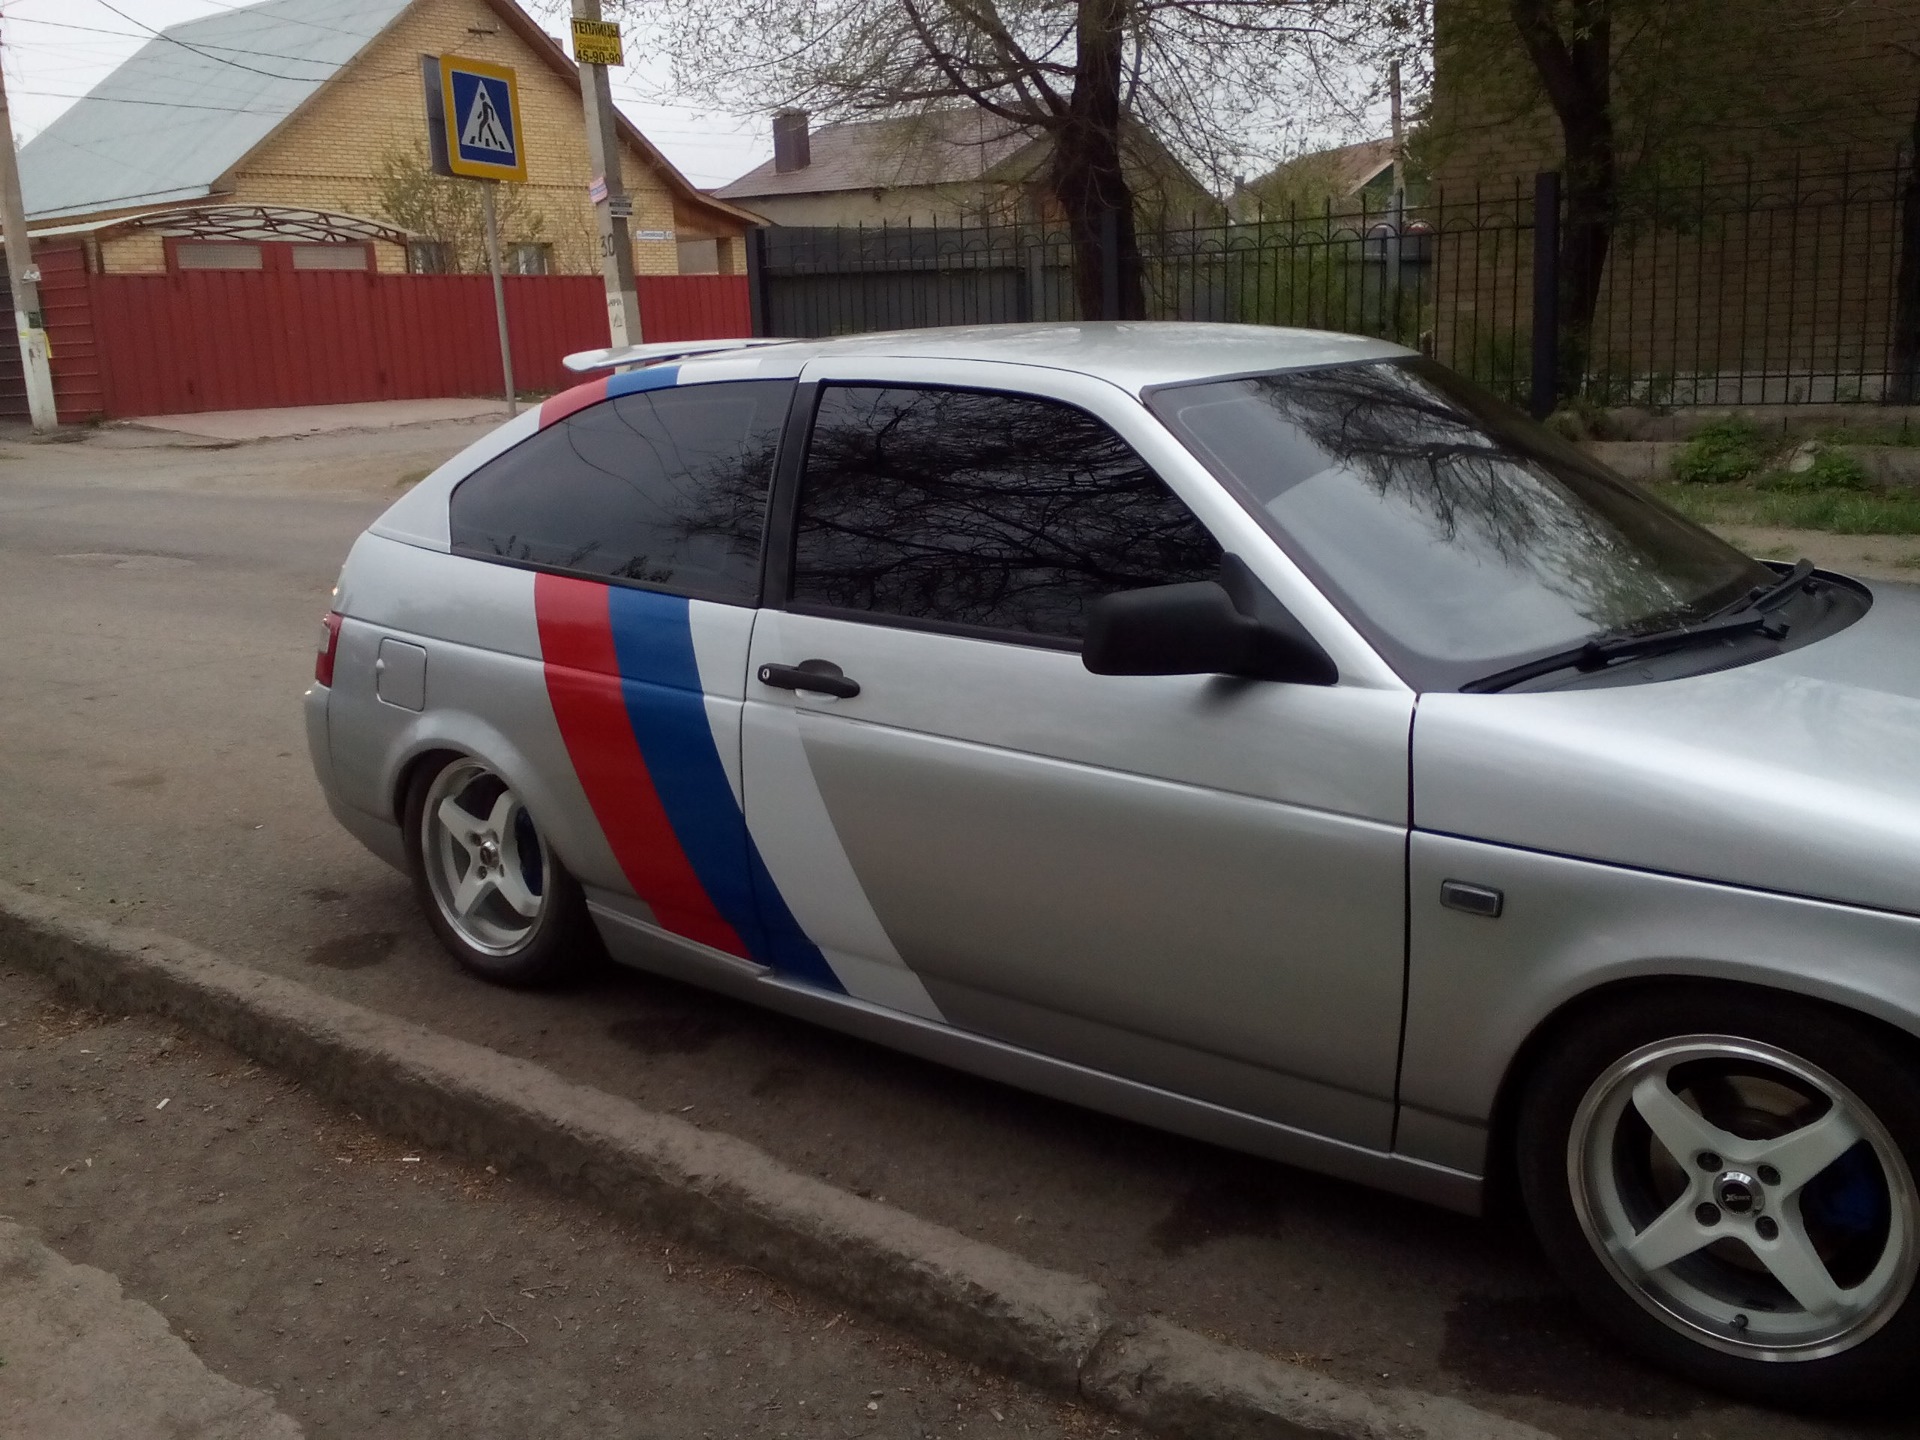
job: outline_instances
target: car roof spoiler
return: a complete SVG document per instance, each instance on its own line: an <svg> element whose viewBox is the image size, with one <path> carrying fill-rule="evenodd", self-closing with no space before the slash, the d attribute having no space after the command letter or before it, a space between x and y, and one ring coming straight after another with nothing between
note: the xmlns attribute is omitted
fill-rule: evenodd
<svg viewBox="0 0 1920 1440"><path fill-rule="evenodd" d="M632 365L643 365L750 348L792 342L775 338L732 338L695 341L648 343L583 351L567 355L562 362L568 370L580 373Z"/></svg>

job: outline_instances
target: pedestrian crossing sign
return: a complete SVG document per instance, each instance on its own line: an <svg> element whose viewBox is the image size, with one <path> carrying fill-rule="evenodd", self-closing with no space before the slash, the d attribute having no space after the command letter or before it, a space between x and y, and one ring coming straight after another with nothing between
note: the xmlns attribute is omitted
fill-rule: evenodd
<svg viewBox="0 0 1920 1440"><path fill-rule="evenodd" d="M527 174L515 71L510 67L454 56L439 56L439 62L448 165L454 176L524 182Z"/></svg>

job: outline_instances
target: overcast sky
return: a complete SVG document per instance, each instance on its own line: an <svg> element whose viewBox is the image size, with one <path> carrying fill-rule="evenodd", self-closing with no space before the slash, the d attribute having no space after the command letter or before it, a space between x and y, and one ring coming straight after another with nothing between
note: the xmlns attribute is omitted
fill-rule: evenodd
<svg viewBox="0 0 1920 1440"><path fill-rule="evenodd" d="M233 0L112 0L131 22L99 0L5 0L0 6L0 47L16 136L23 144L149 40L153 29L240 6ZM762 117L744 121L683 106L644 103L635 98L636 67L615 74L615 96L622 109L693 183L707 188L730 181L771 155L770 122ZM564 35L565 0L521 1L553 34Z"/></svg>

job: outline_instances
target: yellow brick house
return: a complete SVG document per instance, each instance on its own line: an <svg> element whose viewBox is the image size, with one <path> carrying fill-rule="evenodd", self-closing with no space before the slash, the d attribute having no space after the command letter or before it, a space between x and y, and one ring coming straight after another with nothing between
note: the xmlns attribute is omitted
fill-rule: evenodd
<svg viewBox="0 0 1920 1440"><path fill-rule="evenodd" d="M33 233L81 237L96 273L261 268L428 270L449 268L450 240L392 213L397 188L426 186L421 55L447 53L511 66L517 73L528 180L502 201L509 266L526 273L597 274L599 263L578 71L563 49L511 0L267 0L170 27L34 138L21 154L22 185ZM636 269L640 274L741 273L751 214L701 193L623 117L623 178L635 205L631 224ZM435 213L461 212L457 188L477 182L440 181L456 203Z"/></svg>

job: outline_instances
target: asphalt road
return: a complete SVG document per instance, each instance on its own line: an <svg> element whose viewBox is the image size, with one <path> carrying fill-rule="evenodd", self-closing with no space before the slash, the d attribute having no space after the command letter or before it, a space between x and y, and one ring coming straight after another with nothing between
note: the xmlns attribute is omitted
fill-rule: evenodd
<svg viewBox="0 0 1920 1440"><path fill-rule="evenodd" d="M647 976L616 972L563 995L530 996L494 990L459 973L415 914L405 881L357 848L329 819L308 771L298 707L326 594L349 542L402 485L477 431L469 425L202 450L156 449L112 433L75 446L0 447L0 876L484 1044L546 1064L575 1079L743 1136L793 1165L1109 1287L1119 1303L1352 1380L1446 1392L1566 1437L1689 1440L1718 1436L1920 1435L1920 1416L1846 1425L1746 1410L1637 1364L1590 1330L1513 1222L1477 1222L1043 1101Z"/></svg>

